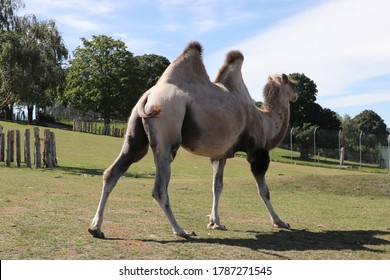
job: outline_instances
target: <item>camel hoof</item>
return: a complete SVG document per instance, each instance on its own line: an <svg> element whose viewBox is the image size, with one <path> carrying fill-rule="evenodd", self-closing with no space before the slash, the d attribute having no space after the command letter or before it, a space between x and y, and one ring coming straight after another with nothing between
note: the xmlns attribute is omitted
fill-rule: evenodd
<svg viewBox="0 0 390 280"><path fill-rule="evenodd" d="M287 223L282 222L284 221L280 221L273 223L273 227L276 228L281 228L290 229L290 225Z"/></svg>
<svg viewBox="0 0 390 280"><path fill-rule="evenodd" d="M105 239L104 233L99 229L95 228L89 228L88 231L92 236L96 238Z"/></svg>
<svg viewBox="0 0 390 280"><path fill-rule="evenodd" d="M212 223L209 223L207 227L208 229L219 230L227 230L227 229L224 225Z"/></svg>
<svg viewBox="0 0 390 280"><path fill-rule="evenodd" d="M174 233L178 236L183 238L188 239L192 237L197 236L195 232L191 231L193 232L187 232L183 231L183 233Z"/></svg>

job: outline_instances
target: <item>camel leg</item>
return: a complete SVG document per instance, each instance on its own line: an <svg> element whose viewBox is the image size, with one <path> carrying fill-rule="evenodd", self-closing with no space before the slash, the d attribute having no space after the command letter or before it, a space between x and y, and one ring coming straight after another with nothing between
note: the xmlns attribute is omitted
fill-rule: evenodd
<svg viewBox="0 0 390 280"><path fill-rule="evenodd" d="M176 235L184 238L188 238L192 236L196 236L194 232L187 232L182 229L177 222L172 211L170 204L168 192L168 185L170 180L171 170L171 162L175 156L175 152L164 153L161 148L161 145L157 150L153 149L154 151L156 167L156 175L154 189L152 194L154 198L159 204L162 209L170 222L174 233Z"/></svg>
<svg viewBox="0 0 390 280"><path fill-rule="evenodd" d="M271 203L270 198L270 194L265 178L265 174L268 168L270 160L268 151L264 149L260 149L255 153L251 157L251 170L255 178L257 185L259 194L263 200L269 212L272 221L272 225L275 227L286 228L290 228L290 225L282 221L276 213Z"/></svg>
<svg viewBox="0 0 390 280"><path fill-rule="evenodd" d="M110 194L114 188L118 180L128 169L132 163L138 161L146 155L148 148L148 140L142 126L142 120L138 117L130 118L125 141L121 151L118 157L112 165L107 169L105 171L103 175L103 184L101 198L96 213L88 230L94 237L100 238L104 238L104 234L101 230L101 226L103 222L103 215L107 200Z"/></svg>
<svg viewBox="0 0 390 280"><path fill-rule="evenodd" d="M226 230L226 227L220 223L220 220L218 210L220 196L223 188L223 176L224 168L226 163L226 159L221 159L217 160L211 159L211 161L213 169L213 201L212 209L210 217L210 222L208 225L208 229L213 229Z"/></svg>

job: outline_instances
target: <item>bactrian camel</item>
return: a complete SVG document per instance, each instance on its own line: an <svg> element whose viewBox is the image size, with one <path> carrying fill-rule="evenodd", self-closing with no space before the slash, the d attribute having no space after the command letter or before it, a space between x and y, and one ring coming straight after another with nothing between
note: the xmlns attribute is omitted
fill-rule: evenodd
<svg viewBox="0 0 390 280"><path fill-rule="evenodd" d="M180 146L194 154L210 158L213 170L213 202L208 227L212 229L227 229L220 222L218 210L219 201L223 186L223 174L226 160L233 157L237 151L246 152L248 161L257 184L258 191L268 210L274 227L289 228L289 224L282 221L274 210L270 201L270 193L264 178L270 162L269 151L278 145L285 135L289 121L289 102L297 99L297 95L294 91L295 84L285 74L270 76L264 88L264 103L261 110L256 107L244 83L241 72L244 57L240 51L230 51L214 82L210 81L202 60L202 46L197 42L191 42L165 71L157 83L144 94L133 109L129 119L127 131L121 152L113 164L104 172L102 193L96 214L88 230L94 237L105 238L101 228L103 220L103 214L108 197L120 177L127 171L131 164L143 158L147 154L149 144L153 152L156 169L154 188L152 194L167 216L176 235L187 238L196 234L182 229L177 222L171 209L168 193L168 188L171 172L171 164Z"/></svg>

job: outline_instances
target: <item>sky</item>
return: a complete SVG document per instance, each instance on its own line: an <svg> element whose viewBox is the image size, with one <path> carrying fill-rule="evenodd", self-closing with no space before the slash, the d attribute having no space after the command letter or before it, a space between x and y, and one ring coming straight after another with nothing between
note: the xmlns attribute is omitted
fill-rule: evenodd
<svg viewBox="0 0 390 280"><path fill-rule="evenodd" d="M270 74L279 73L303 73L315 82L318 90L317 101L322 107L331 109L343 117L346 113L352 117L367 109L375 111L390 128L390 0L270 0L245 1L229 0L201 0L197 1L179 0L24 0L25 8L20 10L18 14L36 14L39 20L54 19L70 54L81 44L80 38L92 39L92 35L105 35L122 40L134 55L153 54L164 56L172 61L179 55L190 41L199 41L203 47L203 60L211 80L213 80L224 61L226 53L231 50L239 50L244 54L243 78L253 99L257 101L263 101L262 90Z"/></svg>

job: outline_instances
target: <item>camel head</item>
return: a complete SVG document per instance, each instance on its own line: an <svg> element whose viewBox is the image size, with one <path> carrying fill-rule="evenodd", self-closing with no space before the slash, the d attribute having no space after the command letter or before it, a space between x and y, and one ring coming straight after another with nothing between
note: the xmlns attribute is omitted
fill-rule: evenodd
<svg viewBox="0 0 390 280"><path fill-rule="evenodd" d="M295 81L289 79L286 74L277 75L269 76L267 83L264 87L263 93L264 97L264 106L270 109L276 105L281 104L287 104L291 101L295 102L298 98L298 94L294 90L296 83Z"/></svg>

